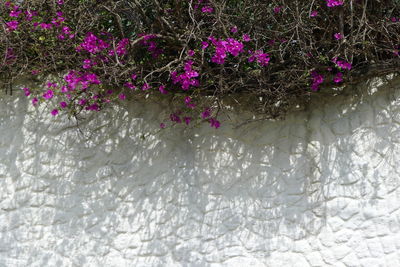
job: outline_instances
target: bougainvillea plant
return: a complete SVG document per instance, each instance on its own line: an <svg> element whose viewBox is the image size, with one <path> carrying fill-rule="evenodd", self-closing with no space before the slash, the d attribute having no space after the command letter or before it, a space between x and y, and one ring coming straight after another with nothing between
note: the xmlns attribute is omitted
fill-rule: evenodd
<svg viewBox="0 0 400 267"><path fill-rule="evenodd" d="M54 116L65 114L72 116L87 112L97 112L115 102L156 95L173 99L167 118L159 123L161 128L178 124L191 125L198 122L207 122L211 127L219 128L221 124L217 115L226 108L223 101L227 97L245 96L251 100L254 111L261 112L272 118L284 115L291 107L294 100L307 99L311 94L327 87L355 83L368 77L400 72L400 0L273 0L269 1L247 0L53 0L3 1L0 6L0 71L2 80L10 82L21 74L43 79L59 74L62 78L45 80L43 86L35 88L23 88L23 93L31 99L32 105L37 106L47 102L52 108L48 111Z"/></svg>

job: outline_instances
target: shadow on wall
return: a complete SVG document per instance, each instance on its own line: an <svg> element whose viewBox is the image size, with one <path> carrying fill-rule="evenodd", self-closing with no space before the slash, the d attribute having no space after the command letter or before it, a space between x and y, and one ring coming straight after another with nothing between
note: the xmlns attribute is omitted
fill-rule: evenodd
<svg viewBox="0 0 400 267"><path fill-rule="evenodd" d="M289 116L285 121L254 123L235 130L227 123L218 131L205 126L194 130L179 128L163 131L158 135L141 138L142 134L157 130L163 109L162 104L136 103L131 106L117 107L91 117L81 128L83 135L69 122L60 117L55 119L31 107L23 97L11 100L5 96L0 107L0 172L2 216L8 222L3 227L0 241L6 253L24 262L32 261L38 264L61 263L117 265L125 260L137 265L171 264L175 263L208 265L214 263L228 263L232 259L243 258L244 263L264 263L272 251L293 251L293 241L317 236L326 223L326 218L334 216L347 209L345 198L359 199L357 209L362 211L364 205L371 205L384 194L399 187L399 164L400 116L399 93L391 89L386 89L357 100L343 97L321 104L319 99L310 111ZM389 187L380 188L381 180L388 180Z"/></svg>

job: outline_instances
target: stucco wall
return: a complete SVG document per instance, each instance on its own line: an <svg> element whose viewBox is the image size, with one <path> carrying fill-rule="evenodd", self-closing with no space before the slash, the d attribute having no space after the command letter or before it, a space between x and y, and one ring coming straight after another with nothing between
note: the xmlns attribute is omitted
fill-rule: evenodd
<svg viewBox="0 0 400 267"><path fill-rule="evenodd" d="M53 119L41 110L34 109L23 96L3 96L0 102L0 266L275 266L400 266L400 90L380 88L376 93L362 98L340 97L329 103L317 100L308 111L289 116L286 121L253 123L234 130L227 121L219 131L206 126L193 130L175 129L142 139L140 135L157 129L164 105L137 103L101 113L81 125L81 133L69 122L61 118Z"/></svg>

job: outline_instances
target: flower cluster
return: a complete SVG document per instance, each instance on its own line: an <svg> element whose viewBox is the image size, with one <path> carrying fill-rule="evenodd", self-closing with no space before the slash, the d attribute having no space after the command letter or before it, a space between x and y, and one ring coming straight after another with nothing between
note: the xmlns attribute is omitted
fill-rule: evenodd
<svg viewBox="0 0 400 267"><path fill-rule="evenodd" d="M212 128L220 128L219 114L223 114L225 96L237 93L253 97L256 110L270 112L269 116L276 117L277 103L284 103L279 107L290 107L292 97L308 96L310 89L317 92L325 85L332 86L346 82L358 69L374 62L383 63L386 69L377 73L389 73L398 67L400 44L399 20L400 9L393 0L382 0L388 7L371 2L355 1L351 7L343 0L307 1L228 1L224 4L210 0L178 1L151 1L141 10L120 5L102 6L93 0L81 1L51 1L44 6L32 1L9 0L0 6L4 34L0 35L0 73L9 73L11 78L20 73L30 73L40 78L57 73L63 73L59 80L49 81L40 88L22 88L22 93L31 98L34 107L46 101L52 108L48 111L54 116L65 114L74 115L88 111L98 111L111 103L154 95L158 97L171 97L173 105L159 127L164 128L175 124L194 125L198 122L207 122ZM366 17L370 20L368 24L355 25ZM279 113L284 116L284 108Z"/></svg>
<svg viewBox="0 0 400 267"><path fill-rule="evenodd" d="M244 52L244 47L243 43L233 38L229 38L225 41L226 40L218 40L214 37L210 35L209 40L214 45L215 49L215 53L211 59L211 61L217 64L224 64L226 58L228 53L229 53L233 56L237 57L240 53Z"/></svg>
<svg viewBox="0 0 400 267"><path fill-rule="evenodd" d="M324 82L324 77L323 75L316 72L317 71L312 71L311 74L312 80L311 89L314 91L318 91L320 89L320 85Z"/></svg>
<svg viewBox="0 0 400 267"><path fill-rule="evenodd" d="M147 47L148 52L152 55L153 58L156 58L163 53L163 50L157 46L157 43L152 39L156 39L157 37L156 35L148 34L140 34L137 36L142 37L143 37L143 39L140 43L144 46Z"/></svg>
<svg viewBox="0 0 400 267"><path fill-rule="evenodd" d="M87 33L85 38L81 44L76 47L77 51L85 50L86 51L92 54L96 54L110 47L110 45L106 42L99 38L95 35L93 33L89 32L90 33Z"/></svg>
<svg viewBox="0 0 400 267"><path fill-rule="evenodd" d="M197 78L199 75L198 71L193 70L193 63L195 63L191 60L189 60L185 63L184 68L184 73L178 75L178 72L175 71L171 73L171 77L173 82L173 84L180 84L182 89L185 90L189 90L191 86L199 86L199 82Z"/></svg>

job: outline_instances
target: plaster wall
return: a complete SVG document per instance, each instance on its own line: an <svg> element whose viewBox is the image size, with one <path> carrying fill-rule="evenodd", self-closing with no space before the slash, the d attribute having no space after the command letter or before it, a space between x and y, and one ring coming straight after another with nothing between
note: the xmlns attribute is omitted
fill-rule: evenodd
<svg viewBox="0 0 400 267"><path fill-rule="evenodd" d="M362 98L340 97L333 101L315 101L307 111L291 115L284 121L251 123L235 130L227 120L218 131L206 126L195 129L176 128L142 139L141 134L157 130L164 104L137 103L108 110L90 118L77 129L71 122L60 117L53 119L46 111L33 108L22 95L2 96L0 100L0 266L279 266L400 266L400 90L397 82L397 90L369 85L375 92ZM247 114L235 114L232 119L244 118Z"/></svg>

